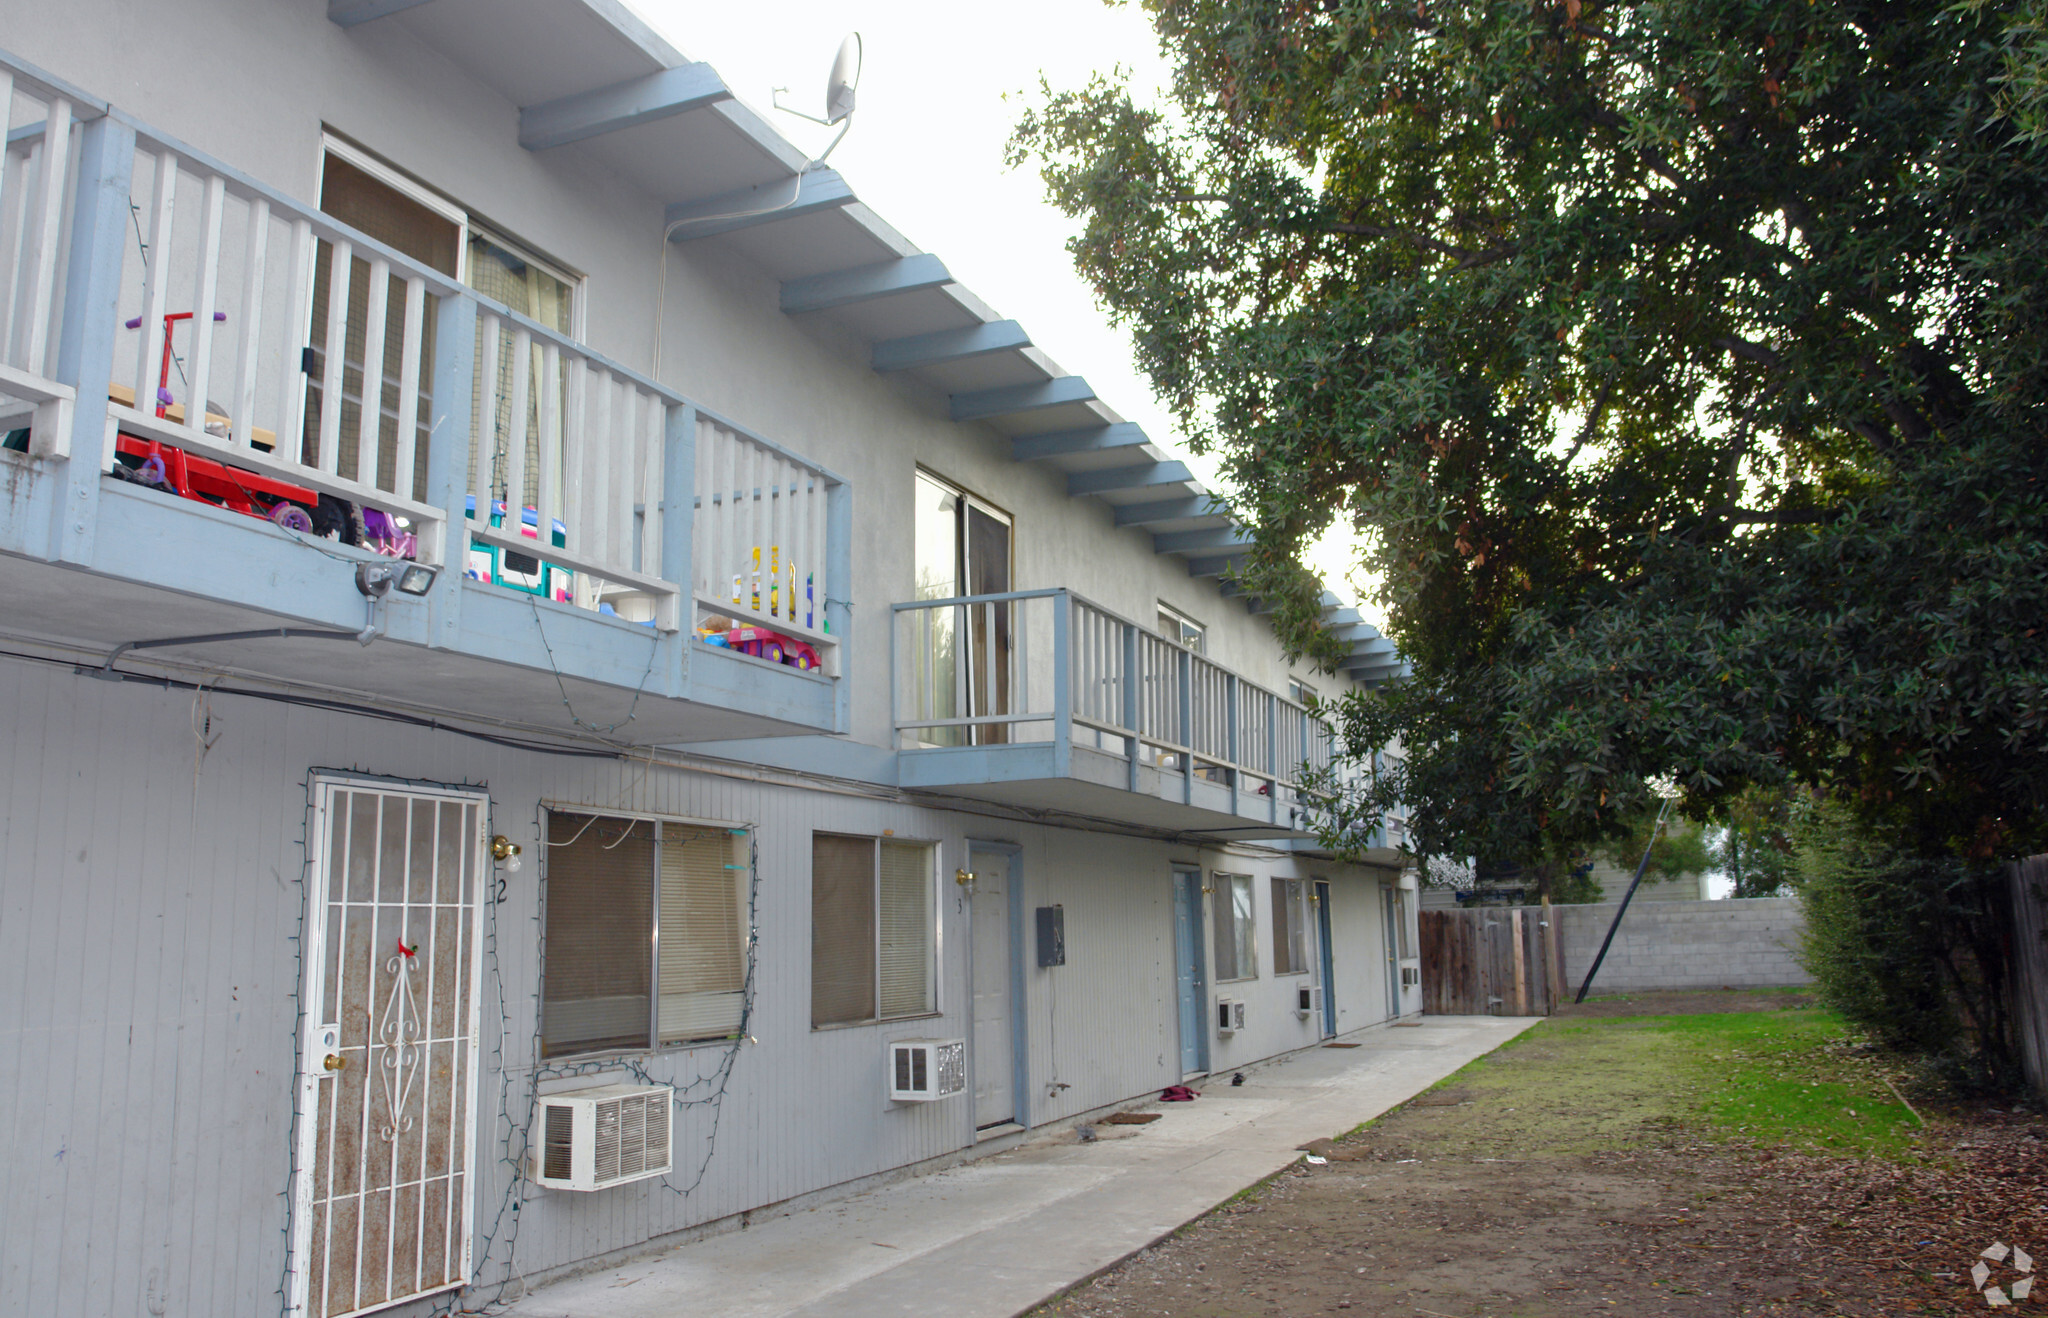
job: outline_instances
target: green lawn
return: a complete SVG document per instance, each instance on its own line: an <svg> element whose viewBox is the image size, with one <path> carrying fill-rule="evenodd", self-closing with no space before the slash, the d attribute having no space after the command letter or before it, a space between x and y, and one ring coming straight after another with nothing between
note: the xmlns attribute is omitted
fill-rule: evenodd
<svg viewBox="0 0 2048 1318"><path fill-rule="evenodd" d="M1447 1156L1483 1153L1487 1145L1538 1146L1560 1154L1626 1147L1682 1129L1708 1139L1736 1138L1824 1151L1897 1158L1913 1156L1915 1120L1885 1088L1875 1060L1848 1050L1849 1039L1839 1018L1823 1010L1802 1008L1718 1014L1550 1019L1443 1082L1410 1109L1428 1128L1431 1149Z"/></svg>

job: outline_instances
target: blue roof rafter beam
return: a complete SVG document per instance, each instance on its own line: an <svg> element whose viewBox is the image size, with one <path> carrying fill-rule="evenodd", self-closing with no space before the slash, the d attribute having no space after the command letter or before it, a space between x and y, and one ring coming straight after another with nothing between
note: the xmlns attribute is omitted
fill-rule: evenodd
<svg viewBox="0 0 2048 1318"><path fill-rule="evenodd" d="M1154 487L1193 484L1196 477L1180 462L1164 462L1104 470L1069 473L1067 484L1069 496L1094 495L1123 491L1140 490Z"/></svg>
<svg viewBox="0 0 2048 1318"><path fill-rule="evenodd" d="M1205 494L1143 503L1118 506L1114 509L1114 525L1121 527L1140 527L1190 519L1227 516L1227 510L1212 496Z"/></svg>
<svg viewBox="0 0 2048 1318"><path fill-rule="evenodd" d="M661 70L654 73L520 109L519 143L528 150L540 151L595 137L732 99L732 94L710 64L696 63Z"/></svg>
<svg viewBox="0 0 2048 1318"><path fill-rule="evenodd" d="M328 0L328 16L331 22L344 27L350 27L409 10L427 2L427 0Z"/></svg>
<svg viewBox="0 0 2048 1318"><path fill-rule="evenodd" d="M1066 376L1039 382L1001 387L951 395L951 416L954 421L977 420L1011 415L1068 404L1094 401L1096 395L1083 377Z"/></svg>
<svg viewBox="0 0 2048 1318"><path fill-rule="evenodd" d="M1188 557L1190 577L1220 577L1233 570L1245 561L1249 556L1247 551L1238 550L1217 553L1205 552L1191 553Z"/></svg>
<svg viewBox="0 0 2048 1318"><path fill-rule="evenodd" d="M872 366L878 373L917 369L1030 346L1030 338L1019 323L1013 320L1004 320L977 325L936 331L876 343L872 350Z"/></svg>
<svg viewBox="0 0 2048 1318"><path fill-rule="evenodd" d="M754 226L844 207L857 200L851 188L835 170L821 168L700 201L670 205L665 216L672 240L681 243L723 234Z"/></svg>
<svg viewBox="0 0 2048 1318"><path fill-rule="evenodd" d="M907 257L820 274L783 282L781 289L781 308L787 315L826 310L902 293L941 286L954 281L937 255L918 254Z"/></svg>
<svg viewBox="0 0 2048 1318"><path fill-rule="evenodd" d="M1256 543L1239 528L1232 524L1217 527L1175 532L1156 533L1153 537L1155 552L1189 554L1201 551L1248 550Z"/></svg>
<svg viewBox="0 0 2048 1318"><path fill-rule="evenodd" d="M1096 453L1147 446L1150 442L1142 428L1134 422L1109 424L1015 436L1012 440L1012 456L1015 461L1035 461L1071 455Z"/></svg>

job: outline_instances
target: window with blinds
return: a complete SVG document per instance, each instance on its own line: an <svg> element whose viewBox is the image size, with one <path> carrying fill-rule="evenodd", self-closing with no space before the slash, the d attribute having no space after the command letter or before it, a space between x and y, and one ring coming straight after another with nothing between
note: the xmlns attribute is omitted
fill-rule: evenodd
<svg viewBox="0 0 2048 1318"><path fill-rule="evenodd" d="M1271 878L1271 895L1274 957L1275 975L1307 972L1310 968L1307 952L1305 884L1301 879Z"/></svg>
<svg viewBox="0 0 2048 1318"><path fill-rule="evenodd" d="M936 909L934 896L936 848L930 844L819 833L813 835L812 918L812 1024L814 1028L929 1014L936 1009Z"/></svg>
<svg viewBox="0 0 2048 1318"><path fill-rule="evenodd" d="M724 826L623 818L553 810L547 812L541 1047L544 1056L667 1045L733 1036L742 1025L746 984L746 910L750 849L748 831Z"/></svg>
<svg viewBox="0 0 2048 1318"><path fill-rule="evenodd" d="M1257 974L1252 880L1250 876L1213 874L1214 943L1217 980L1224 981L1255 978Z"/></svg>

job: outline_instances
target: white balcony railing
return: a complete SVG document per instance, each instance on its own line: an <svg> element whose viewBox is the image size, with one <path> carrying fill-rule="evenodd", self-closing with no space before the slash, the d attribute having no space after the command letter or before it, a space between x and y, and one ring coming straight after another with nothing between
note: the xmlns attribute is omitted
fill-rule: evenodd
<svg viewBox="0 0 2048 1318"><path fill-rule="evenodd" d="M439 271L0 54L5 153L0 158L0 436L25 430L32 456L62 460L74 437L69 408L103 389L109 418L101 450L78 457L174 489L164 467L208 459L212 499L305 536L331 534L555 600L675 631L691 620L688 597L827 648L835 641L825 617L836 522L839 482L823 470ZM87 199L107 193L101 212L121 221L92 230ZM81 311L75 288L98 289L103 302ZM94 360L108 378L75 379Z"/></svg>
<svg viewBox="0 0 2048 1318"><path fill-rule="evenodd" d="M895 727L904 750L1053 741L1105 750L1191 781L1209 781L1229 788L1240 800L1248 795L1270 798L1274 811L1297 802L1304 768L1324 768L1331 762L1333 733L1313 712L1064 589L916 601L894 605Z"/></svg>

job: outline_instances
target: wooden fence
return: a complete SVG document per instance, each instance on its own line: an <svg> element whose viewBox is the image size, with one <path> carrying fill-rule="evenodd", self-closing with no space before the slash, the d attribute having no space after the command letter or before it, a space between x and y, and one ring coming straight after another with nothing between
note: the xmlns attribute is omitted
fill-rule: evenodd
<svg viewBox="0 0 2048 1318"><path fill-rule="evenodd" d="M1568 998L1570 989L1563 981L1563 952L1556 925L1545 907L1490 907L1418 912L1424 1013L1523 1016L1550 1014L1557 1003Z"/></svg>

